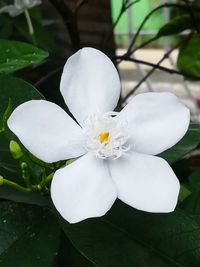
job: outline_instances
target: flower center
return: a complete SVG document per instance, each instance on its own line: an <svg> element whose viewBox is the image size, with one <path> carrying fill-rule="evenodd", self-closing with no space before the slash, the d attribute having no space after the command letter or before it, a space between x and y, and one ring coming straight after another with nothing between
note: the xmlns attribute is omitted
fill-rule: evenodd
<svg viewBox="0 0 200 267"><path fill-rule="evenodd" d="M109 132L104 132L100 134L99 137L99 141L102 143L106 143L108 141L109 137Z"/></svg>
<svg viewBox="0 0 200 267"><path fill-rule="evenodd" d="M93 115L89 116L85 122L84 129L86 137L86 142L85 146L88 151L94 153L98 157L102 159L110 158L115 159L119 158L121 155L129 149L128 140L127 126L126 122L122 122L114 116L118 115L115 111L111 113L106 113L102 115Z"/></svg>

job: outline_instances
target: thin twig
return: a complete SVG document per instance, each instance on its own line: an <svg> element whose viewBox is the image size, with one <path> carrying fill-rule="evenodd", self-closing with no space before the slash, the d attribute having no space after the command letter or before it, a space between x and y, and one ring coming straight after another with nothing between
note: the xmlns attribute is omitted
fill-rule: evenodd
<svg viewBox="0 0 200 267"><path fill-rule="evenodd" d="M76 14L79 10L88 0L77 0L76 4L75 5L75 9L73 10L74 14L76 11Z"/></svg>
<svg viewBox="0 0 200 267"><path fill-rule="evenodd" d="M131 91L122 99L120 104L123 105L130 96L139 88L141 84L147 80L153 73L156 69L158 69L160 65L164 60L168 58L171 53L180 46L180 45L191 37L191 35L190 33L187 37L182 40L177 44L171 48L168 52L166 52L163 56L153 68L145 75Z"/></svg>
<svg viewBox="0 0 200 267"><path fill-rule="evenodd" d="M140 64L152 67L157 69L160 70L164 71L171 74L183 75L182 73L177 70L168 68L166 67L161 66L157 64L146 61L133 58L125 58L122 56L115 56L117 57L113 57L113 59L119 59L123 61L129 61L131 62Z"/></svg>
<svg viewBox="0 0 200 267"><path fill-rule="evenodd" d="M142 29L146 23L153 14L159 10L163 8L169 8L174 7L183 9L188 11L188 6L185 4L167 3L165 3L155 8L149 13L147 15L142 22L139 27L131 42L130 43L126 53L127 56L130 56L135 50L132 51L133 46L134 46L137 39ZM195 5L194 6L190 6L191 9L195 8L196 10L200 10L200 7ZM148 41L151 42L151 41L152 40Z"/></svg>
<svg viewBox="0 0 200 267"><path fill-rule="evenodd" d="M37 87L38 87L45 82L50 78L57 74L58 73L63 69L63 65L61 66L60 66L47 74L40 79L36 82L35 82L34 86Z"/></svg>
<svg viewBox="0 0 200 267"><path fill-rule="evenodd" d="M143 43L132 50L131 51L130 53L132 54L138 50L144 47L157 40L159 38L157 35L148 40Z"/></svg>
<svg viewBox="0 0 200 267"><path fill-rule="evenodd" d="M104 41L102 42L106 43L110 38L113 32L113 31L119 22L122 16L128 9L139 1L140 0L136 0L130 3L127 3L130 1L126 0L124 1L123 1L121 6L120 11L116 19L108 33L104 39Z"/></svg>

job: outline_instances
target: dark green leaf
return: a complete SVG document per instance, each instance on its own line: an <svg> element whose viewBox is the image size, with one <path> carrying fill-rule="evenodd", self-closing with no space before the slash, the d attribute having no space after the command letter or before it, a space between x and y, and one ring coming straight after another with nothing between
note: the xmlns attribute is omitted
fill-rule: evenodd
<svg viewBox="0 0 200 267"><path fill-rule="evenodd" d="M8 106L8 102L11 100L13 109L23 102L34 99L42 99L43 97L35 88L26 82L16 78L6 75L0 74L0 85L1 83L0 92L0 122L4 116L5 112ZM11 156L10 152L9 151L9 141L6 140L2 132L0 135L0 175L6 176L8 173L9 177L13 174L16 175L16 173L20 171L19 170L16 163Z"/></svg>
<svg viewBox="0 0 200 267"><path fill-rule="evenodd" d="M3 116L6 109L10 98L11 99L13 108L17 107L17 106L26 101L36 99L43 99L43 96L32 86L26 82L17 78L12 77L7 75L0 74L0 85L1 83L0 92L0 121ZM5 138L2 132L0 135L0 175L8 179L19 182L20 184L23 182L20 176L20 170L17 162L12 157L9 151L9 141L5 139ZM10 188L4 186L0 188L0 198L9 199L18 202L24 202L43 206L49 204L46 198L42 196L38 193L26 194Z"/></svg>
<svg viewBox="0 0 200 267"><path fill-rule="evenodd" d="M191 38L184 43L180 48L177 62L177 66L178 68L185 76L198 79L200 78L200 49L199 51L200 43L200 35L196 34L194 34Z"/></svg>
<svg viewBox="0 0 200 267"><path fill-rule="evenodd" d="M168 161L171 165L173 163L187 154L196 148L200 143L200 125L198 124L191 124L186 134L179 143L174 146L161 154L159 155Z"/></svg>
<svg viewBox="0 0 200 267"><path fill-rule="evenodd" d="M181 202L188 197L191 193L191 192L185 185L181 184L179 195L179 201L181 201Z"/></svg>
<svg viewBox="0 0 200 267"><path fill-rule="evenodd" d="M190 214L193 219L200 225L200 192L194 192L181 203L180 206L185 211L189 214Z"/></svg>
<svg viewBox="0 0 200 267"><path fill-rule="evenodd" d="M188 185L190 190L193 192L200 192L200 170L196 170L196 171L192 173L189 177L189 185Z"/></svg>
<svg viewBox="0 0 200 267"><path fill-rule="evenodd" d="M199 215L200 217L200 193L198 192L194 192L196 193L193 193L182 202L180 206L182 207L180 208L182 208L188 212L193 215Z"/></svg>
<svg viewBox="0 0 200 267"><path fill-rule="evenodd" d="M50 206L50 200L46 197L42 196L39 192L35 192L27 193L21 192L13 188L7 187L5 186L0 188L0 199L12 200L12 201L20 203L26 203L35 205L43 207L48 206Z"/></svg>
<svg viewBox="0 0 200 267"><path fill-rule="evenodd" d="M0 74L0 85L1 83L0 90L0 101L1 105L0 106L0 117L3 117L4 112L7 107L9 100L10 99L11 99L13 108L17 107L19 105L24 102L31 100L38 99L42 99L44 98L39 92L38 90L28 83L20 79L10 76L2 74Z"/></svg>
<svg viewBox="0 0 200 267"><path fill-rule="evenodd" d="M5 74L11 73L29 66L33 64L39 63L42 61L47 57L48 57L48 53L29 44L21 42L15 41L4 40L0 40L0 73L7 73Z"/></svg>
<svg viewBox="0 0 200 267"><path fill-rule="evenodd" d="M159 29L157 36L158 37L166 36L180 33L185 30L188 29L192 28L193 24L192 20L190 15L184 14L186 15L178 16L176 17L171 20L166 24Z"/></svg>
<svg viewBox="0 0 200 267"><path fill-rule="evenodd" d="M119 267L123 266L130 267L136 266L145 267L159 266L160 267L168 266L172 267L199 267L200 263L200 251L199 247L200 233L200 228L198 224L186 214L181 211L177 211L173 213L165 214L152 214L138 211L131 208L120 202L116 203L108 214L102 218L96 219L90 219L75 225L71 225L66 222L62 221L61 225L66 234L75 246L81 253L98 267Z"/></svg>
<svg viewBox="0 0 200 267"><path fill-rule="evenodd" d="M61 238L61 244L58 255L57 259L58 267L93 267L96 266L89 261L83 256L81 254L72 244L69 240L63 232L63 234Z"/></svg>
<svg viewBox="0 0 200 267"><path fill-rule="evenodd" d="M32 206L26 206L17 204L13 204L9 202L1 202L0 205L0 266L7 267L52 267L54 263L58 251L60 232L58 225L54 218L50 213L44 212L40 209L33 208Z"/></svg>

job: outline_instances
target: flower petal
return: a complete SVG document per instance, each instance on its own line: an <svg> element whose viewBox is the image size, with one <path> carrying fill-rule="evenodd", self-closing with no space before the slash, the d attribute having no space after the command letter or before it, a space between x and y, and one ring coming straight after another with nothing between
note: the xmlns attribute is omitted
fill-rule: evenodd
<svg viewBox="0 0 200 267"><path fill-rule="evenodd" d="M87 218L96 217L102 216L110 209L114 202L117 196L115 187L109 174L108 168L105 161L98 159L92 154L88 153L71 164L64 168L57 171L54 176L52 181L51 188L51 196L54 204L56 208L59 212L65 219L71 223L75 223L83 220Z"/></svg>
<svg viewBox="0 0 200 267"><path fill-rule="evenodd" d="M4 13L8 13L9 15L13 17L17 16L22 13L23 13L23 10L21 9L16 8L14 5L7 5L1 8L0 9L0 14Z"/></svg>
<svg viewBox="0 0 200 267"><path fill-rule="evenodd" d="M61 79L60 88L61 92L68 107L71 112L75 117L80 124L83 124L83 122L87 117L89 115L96 113L104 113L113 110L117 104L119 98L120 92L120 82L119 77L117 71L115 67L111 61L106 55L99 51L93 48L83 48L69 58L66 63L63 72Z"/></svg>
<svg viewBox="0 0 200 267"><path fill-rule="evenodd" d="M164 159L154 156L131 152L116 160L110 162L110 167L111 175L116 185L118 192L118 198L129 205L137 209L150 212L169 212L173 211L176 205L180 186L179 182L170 166L168 164Z"/></svg>
<svg viewBox="0 0 200 267"><path fill-rule="evenodd" d="M70 158L78 157L86 152L83 146L83 136L82 129L69 117L67 113L54 103L42 100L32 100L22 104L15 109L8 120L8 126L15 134L26 148L35 156L44 161L49 163Z"/></svg>
<svg viewBox="0 0 200 267"><path fill-rule="evenodd" d="M143 93L145 94L140 94L134 97L120 113L117 117L122 120L126 120L129 128L130 134L130 142L132 143L134 151L140 152L142 153L155 155L160 153L171 147L177 143L185 134L188 128L190 119L190 114L189 109L184 106L179 100L176 96L170 93Z"/></svg>
<svg viewBox="0 0 200 267"><path fill-rule="evenodd" d="M25 4L26 6L24 7L30 8L34 7L34 6L42 4L42 1L40 0L28 0L28 2L27 0Z"/></svg>
<svg viewBox="0 0 200 267"><path fill-rule="evenodd" d="M14 3L15 7L18 9L20 9L24 11L24 9L29 8L31 8L37 5L42 4L41 0L15 0Z"/></svg>

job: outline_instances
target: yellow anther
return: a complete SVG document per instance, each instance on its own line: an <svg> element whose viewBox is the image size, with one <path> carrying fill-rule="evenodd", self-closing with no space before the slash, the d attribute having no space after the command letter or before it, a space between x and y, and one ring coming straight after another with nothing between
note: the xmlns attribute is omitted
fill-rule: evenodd
<svg viewBox="0 0 200 267"><path fill-rule="evenodd" d="M99 135L99 139L101 143L107 142L109 138L109 132L104 132Z"/></svg>

